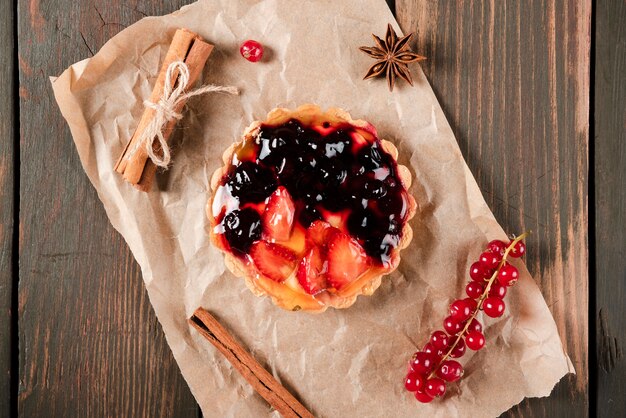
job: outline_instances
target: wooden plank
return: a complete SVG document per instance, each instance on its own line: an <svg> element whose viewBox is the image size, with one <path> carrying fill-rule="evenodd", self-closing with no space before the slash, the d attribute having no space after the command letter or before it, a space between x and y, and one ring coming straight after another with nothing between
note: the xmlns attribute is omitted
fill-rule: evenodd
<svg viewBox="0 0 626 418"><path fill-rule="evenodd" d="M21 146L20 213L19 323L20 365L19 409L21 416L197 416L198 408L186 385L172 356L148 300L139 269L122 239L109 224L101 204L82 169L68 129L54 101L48 76L60 74L71 63L88 57L119 31L148 14L163 14L179 8L184 1L161 2L154 0L137 1L128 6L125 1L108 1L33 0L18 3Z"/></svg>
<svg viewBox="0 0 626 418"><path fill-rule="evenodd" d="M17 130L15 124L16 111L14 98L16 93L14 72L15 68L14 57L14 8L12 2L0 2L0 57L3 57L3 63L0 67L0 131L0 187L0 336L0 416L11 416L12 372L12 350L12 326L14 319L12 301L14 281L13 259L14 207L14 141Z"/></svg>
<svg viewBox="0 0 626 418"><path fill-rule="evenodd" d="M626 133L626 33L624 25L626 21L626 3L622 0L597 0L596 5L595 48L594 140L595 146L595 195L596 281L595 286L596 308L595 312L597 355L598 366L597 371L597 417L626 417L626 322L625 287L626 269L624 244L626 240Z"/></svg>
<svg viewBox="0 0 626 418"><path fill-rule="evenodd" d="M536 279L555 318L561 337L578 374L567 377L559 383L549 398L526 400L504 416L585 416L588 405L588 326L587 187L589 116L589 72L591 1L541 0L519 2L489 1L464 1L396 0L396 10L399 22L405 31L417 31L415 51L428 58L422 65L447 115L465 157L498 221L511 233L531 229L534 233L528 240L527 264Z"/></svg>

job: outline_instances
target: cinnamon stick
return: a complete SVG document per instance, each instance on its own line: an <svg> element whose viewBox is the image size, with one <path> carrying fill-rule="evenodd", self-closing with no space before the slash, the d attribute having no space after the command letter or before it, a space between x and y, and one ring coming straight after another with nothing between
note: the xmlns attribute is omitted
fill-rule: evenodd
<svg viewBox="0 0 626 418"><path fill-rule="evenodd" d="M213 50L213 46L194 33L186 29L177 29L164 60L149 100L154 103L158 102L163 93L167 71L171 63L175 61L182 61L188 66L190 75L187 90L192 87L201 74L207 59ZM115 171L123 175L124 179L139 189L146 192L150 190L156 173L156 166L149 160L144 145L136 148L137 142L141 140L143 133L155 115L155 109L146 107L143 113L138 126L115 166ZM163 129L164 139L169 140L177 121L172 119ZM174 111L180 112L185 103L181 102ZM176 84L179 73L175 73L172 85ZM156 141L154 151L161 152ZM134 150L131 155L130 150Z"/></svg>
<svg viewBox="0 0 626 418"><path fill-rule="evenodd" d="M303 406L300 402L252 357L212 315L202 308L198 308L188 322L193 326L226 357L233 366L253 387L266 401L284 417L292 418L313 418L312 413Z"/></svg>

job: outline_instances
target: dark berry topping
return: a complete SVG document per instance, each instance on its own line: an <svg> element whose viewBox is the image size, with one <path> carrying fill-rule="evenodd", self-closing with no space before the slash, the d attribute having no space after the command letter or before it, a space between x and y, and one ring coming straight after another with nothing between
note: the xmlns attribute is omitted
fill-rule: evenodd
<svg viewBox="0 0 626 418"><path fill-rule="evenodd" d="M239 199L241 203L252 202L256 203L264 200L275 190L277 186L274 173L271 171L252 162L246 161L238 165L232 173L228 177L226 184L229 189L231 194Z"/></svg>
<svg viewBox="0 0 626 418"><path fill-rule="evenodd" d="M302 225L307 229L314 221L323 219L322 215L316 208L316 204L308 204L302 208L300 212L299 220Z"/></svg>
<svg viewBox="0 0 626 418"><path fill-rule="evenodd" d="M260 216L252 207L240 210L234 210L225 216L223 220L224 234L231 248L244 254L248 253L249 250L254 241L260 239L262 230Z"/></svg>
<svg viewBox="0 0 626 418"><path fill-rule="evenodd" d="M354 126L347 124L332 126L328 123L316 128L305 126L294 119L278 126L262 125L255 141L237 152L236 164L225 176L221 183L229 189L231 195L239 200L240 210L235 210L226 215L223 220L226 238L232 248L247 254L252 243L259 238L261 233L260 206L279 186L284 186L292 198L295 209L295 221L305 228L317 220L322 220L334 213L346 221L342 230L351 234L363 247L368 255L381 263L389 262L393 250L397 247L407 215L408 207L407 193L397 175L397 165L393 157L384 151L379 139L365 139Z"/></svg>

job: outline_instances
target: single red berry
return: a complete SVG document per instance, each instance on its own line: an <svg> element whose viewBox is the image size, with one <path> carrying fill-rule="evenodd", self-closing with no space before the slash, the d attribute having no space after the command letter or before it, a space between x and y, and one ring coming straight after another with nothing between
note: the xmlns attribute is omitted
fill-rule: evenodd
<svg viewBox="0 0 626 418"><path fill-rule="evenodd" d="M503 285L496 281L495 280L492 284L488 294L488 296L495 297L502 299L505 297L507 290L507 286Z"/></svg>
<svg viewBox="0 0 626 418"><path fill-rule="evenodd" d="M466 350L466 345L463 338L461 338L452 350L450 354L450 357L455 358L459 358L463 356ZM456 339L452 342L456 341Z"/></svg>
<svg viewBox="0 0 626 418"><path fill-rule="evenodd" d="M252 40L247 40L241 45L240 50L241 55L247 60L251 62L257 62L261 60L263 55L263 46L259 42Z"/></svg>
<svg viewBox="0 0 626 418"><path fill-rule="evenodd" d="M500 240L494 240L489 242L487 247L489 251L494 252L492 253L503 255L507 247L506 243Z"/></svg>
<svg viewBox="0 0 626 418"><path fill-rule="evenodd" d="M432 333L430 338L430 342L434 347L435 348L439 350L442 350L448 347L449 340L448 339L448 335L444 332L440 330L437 330Z"/></svg>
<svg viewBox="0 0 626 418"><path fill-rule="evenodd" d="M484 301L483 305L483 309L486 315L491 316L489 317L496 318L502 316L505 309L505 305L503 300L499 298L495 297L487 297Z"/></svg>
<svg viewBox="0 0 626 418"><path fill-rule="evenodd" d="M475 318L470 322L470 324L468 328L468 332L471 331L475 330L479 332L482 332L482 326L480 322Z"/></svg>
<svg viewBox="0 0 626 418"><path fill-rule="evenodd" d="M439 397L444 395L446 390L446 386L444 381L439 378L432 378L427 380L425 386L424 392L432 397Z"/></svg>
<svg viewBox="0 0 626 418"><path fill-rule="evenodd" d="M490 271L496 268L498 264L501 260L502 256L494 253L490 251L485 251L480 255L479 260L485 270Z"/></svg>
<svg viewBox="0 0 626 418"><path fill-rule="evenodd" d="M462 323L457 320L451 316L447 316L444 320L443 324L444 328L448 333L448 334L453 335L457 334L462 328Z"/></svg>
<svg viewBox="0 0 626 418"><path fill-rule="evenodd" d="M466 298L462 300L470 307L472 314L477 308L477 301L471 298Z"/></svg>
<svg viewBox="0 0 626 418"><path fill-rule="evenodd" d="M422 350L423 351L427 353L430 353L437 357L437 359L442 357L445 354L443 349L439 349L435 348L433 344L429 342L424 345L424 346Z"/></svg>
<svg viewBox="0 0 626 418"><path fill-rule="evenodd" d="M416 352L413 357L411 361L411 366L412 370L420 374L427 374L433 369L435 361L434 355L432 353L420 352Z"/></svg>
<svg viewBox="0 0 626 418"><path fill-rule="evenodd" d="M460 363L454 360L447 360L442 363L437 372L437 375L444 380L448 382L453 382L459 379L463 374L463 369Z"/></svg>
<svg viewBox="0 0 626 418"><path fill-rule="evenodd" d="M475 351L480 350L485 344L485 340L484 335L480 332L474 330L468 333L465 339L468 348Z"/></svg>
<svg viewBox="0 0 626 418"><path fill-rule="evenodd" d="M517 258L521 257L525 254L526 248L524 242L520 241L518 241L514 246L509 253L513 258Z"/></svg>
<svg viewBox="0 0 626 418"><path fill-rule="evenodd" d="M519 274L518 269L508 263L505 264L500 270L497 278L500 283L505 286L511 286L519 279Z"/></svg>
<svg viewBox="0 0 626 418"><path fill-rule="evenodd" d="M472 280L477 281L483 281L487 276L487 272L484 267L480 262L474 262L470 267L469 274Z"/></svg>
<svg viewBox="0 0 626 418"><path fill-rule="evenodd" d="M415 372L411 372L407 374L405 381L405 387L408 391L413 392L423 389L426 380L424 376Z"/></svg>
<svg viewBox="0 0 626 418"><path fill-rule="evenodd" d="M450 317L458 322L462 322L468 319L472 312L471 305L465 300L455 300L450 306Z"/></svg>
<svg viewBox="0 0 626 418"><path fill-rule="evenodd" d="M420 391L416 391L415 393L415 397L419 402L423 403L427 403L431 402L434 398L424 392Z"/></svg>
<svg viewBox="0 0 626 418"><path fill-rule="evenodd" d="M466 294L471 298L477 299L481 296L484 290L485 284L474 281L470 281L466 286Z"/></svg>

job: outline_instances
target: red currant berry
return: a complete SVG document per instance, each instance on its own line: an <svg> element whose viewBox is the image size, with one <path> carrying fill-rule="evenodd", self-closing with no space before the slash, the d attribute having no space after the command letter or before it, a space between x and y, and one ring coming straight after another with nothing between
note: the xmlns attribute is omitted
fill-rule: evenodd
<svg viewBox="0 0 626 418"><path fill-rule="evenodd" d="M438 349L434 347L434 346L431 342L427 342L424 346L422 350L423 351L427 353L431 353L438 358L440 358L444 355L444 351L442 349Z"/></svg>
<svg viewBox="0 0 626 418"><path fill-rule="evenodd" d="M487 297L484 301L483 305L483 309L486 315L491 316L489 317L496 318L502 316L505 309L505 305L503 300L499 298L493 297Z"/></svg>
<svg viewBox="0 0 626 418"><path fill-rule="evenodd" d="M477 301L471 298L466 298L462 300L470 307L472 314L477 308Z"/></svg>
<svg viewBox="0 0 626 418"><path fill-rule="evenodd" d="M525 244L521 241L518 241L514 246L509 253L513 258L517 258L521 257L525 254L526 248Z"/></svg>
<svg viewBox="0 0 626 418"><path fill-rule="evenodd" d="M498 264L501 260L503 256L488 251L484 251L480 256L479 261L482 265L485 270L491 271L496 268Z"/></svg>
<svg viewBox="0 0 626 418"><path fill-rule="evenodd" d="M487 245L488 250L496 254L498 254L503 255L507 247L507 246L503 241L499 240L494 240L490 242L489 241L488 247Z"/></svg>
<svg viewBox="0 0 626 418"><path fill-rule="evenodd" d="M465 340L468 348L475 351L479 350L485 346L485 340L484 336L481 332L475 331L470 331L467 335Z"/></svg>
<svg viewBox="0 0 626 418"><path fill-rule="evenodd" d="M439 378L432 378L427 380L424 391L427 394L432 397L439 397L444 395L446 390L446 386L444 381Z"/></svg>
<svg viewBox="0 0 626 418"><path fill-rule="evenodd" d="M504 298L507 292L507 287L503 285L498 282L493 282L489 291L488 296L495 297L502 299Z"/></svg>
<svg viewBox="0 0 626 418"><path fill-rule="evenodd" d="M474 331L482 332L482 326L480 322L475 318L470 322L470 324L468 328L468 332L471 331L476 330Z"/></svg>
<svg viewBox="0 0 626 418"><path fill-rule="evenodd" d="M519 273L517 269L513 266L507 263L500 269L497 279L500 283L505 286L512 286L517 281L519 277Z"/></svg>
<svg viewBox="0 0 626 418"><path fill-rule="evenodd" d="M411 372L407 374L405 381L405 387L408 391L413 392L423 389L426 380L424 376L419 374L415 372Z"/></svg>
<svg viewBox="0 0 626 418"><path fill-rule="evenodd" d="M424 403L430 403L434 398L424 392L420 391L416 391L418 392L415 392L415 397L419 402Z"/></svg>
<svg viewBox="0 0 626 418"><path fill-rule="evenodd" d="M470 282L466 285L466 294L471 298L477 299L481 296L484 290L484 285L485 284L474 281Z"/></svg>
<svg viewBox="0 0 626 418"><path fill-rule="evenodd" d="M259 42L252 40L247 40L241 45L240 50L241 55L247 60L251 62L257 62L261 60L263 55L263 46Z"/></svg>
<svg viewBox="0 0 626 418"><path fill-rule="evenodd" d="M466 345L463 338L461 338L452 350L450 354L451 358L458 358L462 357L465 353L466 349Z"/></svg>
<svg viewBox="0 0 626 418"><path fill-rule="evenodd" d="M444 380L448 382L453 382L459 379L463 374L463 369L460 363L454 360L447 360L442 363L437 372L437 375Z"/></svg>
<svg viewBox="0 0 626 418"><path fill-rule="evenodd" d="M450 306L450 317L459 322L463 322L469 318L472 312L471 305L465 300L455 300Z"/></svg>
<svg viewBox="0 0 626 418"><path fill-rule="evenodd" d="M451 316L447 316L444 320L443 324L444 328L448 333L448 334L453 335L457 334L462 328L462 324L456 319Z"/></svg>
<svg viewBox="0 0 626 418"><path fill-rule="evenodd" d="M411 366L412 370L420 374L426 374L430 372L434 366L435 361L435 357L432 353L420 352L416 352L413 357L411 361Z"/></svg>
<svg viewBox="0 0 626 418"><path fill-rule="evenodd" d="M442 350L448 347L448 335L444 332L440 330L437 330L432 333L430 338L430 342L433 346L435 348L439 350Z"/></svg>
<svg viewBox="0 0 626 418"><path fill-rule="evenodd" d="M486 278L487 274L487 272L484 267L480 262L474 262L470 267L469 274L472 280L477 281L482 281Z"/></svg>

